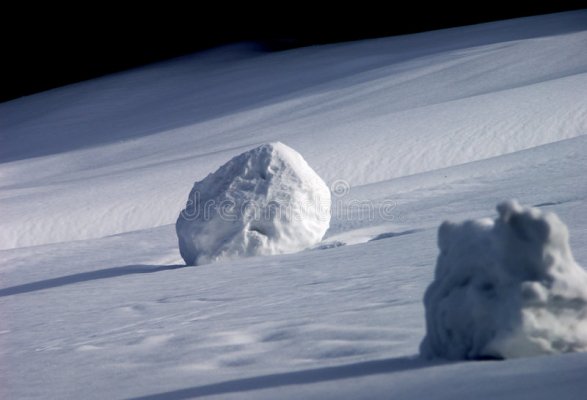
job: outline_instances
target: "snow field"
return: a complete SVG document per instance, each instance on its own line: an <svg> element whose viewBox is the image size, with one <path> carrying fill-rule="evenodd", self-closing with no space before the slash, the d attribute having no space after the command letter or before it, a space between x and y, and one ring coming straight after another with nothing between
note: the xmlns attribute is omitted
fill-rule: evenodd
<svg viewBox="0 0 587 400"><path fill-rule="evenodd" d="M421 34L267 54L246 46L218 50L47 92L0 105L0 361L1 397L10 399L85 398L183 399L192 397L250 399L430 398L523 399L582 398L587 389L585 353L489 362L443 363L418 360L418 346L426 333L423 295L434 276L437 228L444 219L458 221L492 217L491 209L504 199L517 198L523 204L556 213L568 226L574 257L583 266L587 257L587 186L584 179L587 156L585 77L587 71L585 10ZM179 253L173 224L185 204L188 188L234 156L265 143L279 141L298 150L329 187L342 180L350 185L343 196L333 196L331 226L322 241L307 252L250 258L186 268ZM377 209L395 204L384 217L347 218L357 200Z"/></svg>

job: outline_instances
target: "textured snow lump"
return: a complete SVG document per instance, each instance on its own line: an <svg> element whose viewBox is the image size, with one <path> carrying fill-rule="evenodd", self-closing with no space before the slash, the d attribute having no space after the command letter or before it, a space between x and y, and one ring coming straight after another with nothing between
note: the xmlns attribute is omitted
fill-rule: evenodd
<svg viewBox="0 0 587 400"><path fill-rule="evenodd" d="M180 214L176 224L180 253L187 265L195 265L231 258L296 252L318 243L328 229L330 220L330 191L326 184L297 152L284 144L278 142L262 145L235 157L201 181L195 183L190 193L186 207Z"/></svg>
<svg viewBox="0 0 587 400"><path fill-rule="evenodd" d="M574 261L568 241L568 232L564 223L553 213L543 213L539 209L522 207L515 200L498 205L498 219L469 220L459 224L445 222L439 227L438 242L440 250L434 280L427 290L424 299L426 314L427 333L421 345L421 353L425 358L466 359L498 359L587 350L587 273Z"/></svg>

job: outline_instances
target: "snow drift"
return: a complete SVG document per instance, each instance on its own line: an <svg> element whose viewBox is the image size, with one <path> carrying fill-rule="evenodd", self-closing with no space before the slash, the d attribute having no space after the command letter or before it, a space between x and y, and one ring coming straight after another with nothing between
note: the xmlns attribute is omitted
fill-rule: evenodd
<svg viewBox="0 0 587 400"><path fill-rule="evenodd" d="M434 280L427 290L424 299L426 314L427 333L421 345L421 354L428 358L464 359L509 358L587 350L587 273L574 261L569 244L567 227L554 213L542 213L538 208L523 207L514 201L498 204L499 217L494 221L489 219L471 220L459 224L444 222L439 229L438 242L440 250Z"/></svg>
<svg viewBox="0 0 587 400"><path fill-rule="evenodd" d="M237 156L201 181L194 184L185 209L181 212L176 224L180 253L187 265L195 265L228 258L296 252L319 242L329 227L330 217L330 191L326 184L296 151L279 142L263 145Z"/></svg>

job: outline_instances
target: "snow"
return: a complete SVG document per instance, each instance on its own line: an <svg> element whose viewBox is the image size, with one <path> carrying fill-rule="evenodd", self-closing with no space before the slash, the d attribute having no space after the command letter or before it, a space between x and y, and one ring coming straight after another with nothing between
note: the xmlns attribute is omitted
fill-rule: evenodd
<svg viewBox="0 0 587 400"><path fill-rule="evenodd" d="M587 258L587 183L587 99L584 94L587 74L587 12L578 11L419 34L265 54L247 45L221 49L91 81L0 104L0 399L99 398L274 398L515 399L583 398L586 390L586 353L561 354L492 362L442 362L419 359L419 345L426 333L423 295L434 277L437 227L445 220L461 221L489 217L494 206L505 199L517 198L521 203L556 213L568 226L574 257L583 267ZM278 141L296 149L333 190L331 225L322 242L300 253L225 260L192 268L183 267L174 225L190 187L236 155L263 144Z"/></svg>
<svg viewBox="0 0 587 400"><path fill-rule="evenodd" d="M430 359L436 357L456 360L495 358L502 359L587 350L587 273L574 261L568 241L568 232L564 223L553 213L543 213L539 208L523 207L514 201L501 203L497 208L500 216L495 220L485 219L466 221L458 224L446 222L441 225L438 235L439 254L434 280L427 290L424 299L426 310L427 334L421 345L421 354Z"/></svg>
<svg viewBox="0 0 587 400"><path fill-rule="evenodd" d="M320 242L329 227L330 217L330 190L298 152L279 142L262 145L235 157L201 181L195 183L190 193L186 207L181 212L176 223L180 254L188 266L232 258L290 253L302 250Z"/></svg>
<svg viewBox="0 0 587 400"><path fill-rule="evenodd" d="M2 177L5 186L1 207L5 210L0 231L0 249L95 238L174 223L185 202L186 189L237 154L263 143L281 141L298 150L328 185L340 178L355 186L383 181L513 152L582 135L587 130L584 88L587 84L584 12L578 12L443 31L338 45L314 47L264 55L246 46L179 60L76 85L3 104L0 110Z"/></svg>

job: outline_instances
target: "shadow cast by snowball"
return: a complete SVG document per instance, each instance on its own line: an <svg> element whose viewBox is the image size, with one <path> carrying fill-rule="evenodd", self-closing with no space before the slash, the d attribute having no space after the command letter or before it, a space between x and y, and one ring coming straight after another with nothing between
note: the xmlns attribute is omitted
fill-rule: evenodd
<svg viewBox="0 0 587 400"><path fill-rule="evenodd" d="M181 268L185 268L185 265L130 265L110 268L68 275L50 279L33 282L15 286L0 289L0 297L3 297L55 288L78 283L96 280L118 277L129 275L138 274L153 273Z"/></svg>
<svg viewBox="0 0 587 400"><path fill-rule="evenodd" d="M388 232L382 233L376 236L369 240L369 242L396 237L400 236L409 235L415 233L421 232L423 230L421 229L410 229L412 230L408 230L399 232Z"/></svg>
<svg viewBox="0 0 587 400"><path fill-rule="evenodd" d="M414 357L403 357L363 362L338 366L318 368L291 372L271 374L232 380L205 385L192 387L133 398L127 400L180 400L213 395L219 395L272 388L293 385L309 384L381 374L387 374L436 366L444 363L427 361Z"/></svg>

